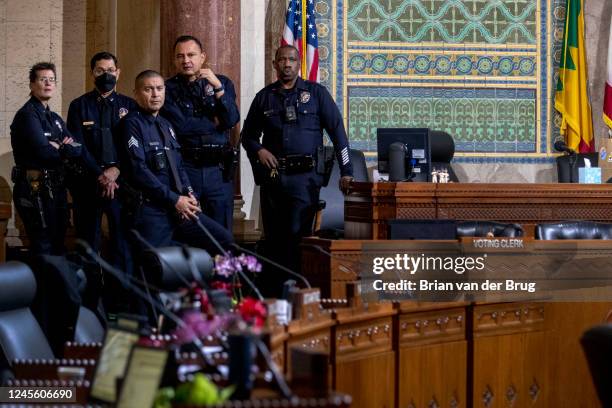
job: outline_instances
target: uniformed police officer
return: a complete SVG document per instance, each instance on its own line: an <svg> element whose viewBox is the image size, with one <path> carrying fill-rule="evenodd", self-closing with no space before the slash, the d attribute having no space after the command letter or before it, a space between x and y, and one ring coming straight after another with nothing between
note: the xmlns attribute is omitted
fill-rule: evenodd
<svg viewBox="0 0 612 408"><path fill-rule="evenodd" d="M200 202L204 213L231 231L233 211L233 185L232 180L237 153L230 144L230 131L239 121L239 112L235 101L236 97L234 86L230 79L222 75L215 74L211 69L202 67L206 60L206 55L198 38L191 36L181 36L174 43L175 66L178 74L166 81L167 90L165 103L161 114L170 121L177 133L185 168L194 190L194 195Z"/></svg>
<svg viewBox="0 0 612 408"><path fill-rule="evenodd" d="M299 77L300 63L298 50L292 46L282 46L276 52L274 66L279 80L259 91L252 103L242 131L242 141L252 165L256 183L261 186L260 195L265 238L272 246L277 255L284 255L277 259L292 268L300 266L291 260L299 260L298 245L300 238L311 234L321 186L324 178L320 162L318 167L316 161L318 149L323 145L323 128L327 131L334 146L341 173L340 188L346 190L352 178L352 168L349 156L349 146L342 119L338 109L326 88L316 83L306 81ZM263 139L259 141L263 131Z"/></svg>
<svg viewBox="0 0 612 408"><path fill-rule="evenodd" d="M112 263L123 270L129 269L127 245L121 230L121 210L117 193L119 172L118 157L112 132L120 118L136 108L135 102L130 98L114 91L120 74L115 55L107 52L101 52L94 55L90 62L91 76L95 85L95 89L73 100L69 107L67 122L68 127L75 140L83 145L81 159L76 170L81 174L71 174L72 182L69 186L73 200L73 215L77 237L87 241L95 251L99 250L101 238L101 223L103 213L107 217L109 228Z"/></svg>
<svg viewBox="0 0 612 408"><path fill-rule="evenodd" d="M62 166L65 159L79 156L81 152L80 144L74 142L60 116L51 111L48 104L56 88L56 69L53 63L42 62L32 66L29 74L31 97L25 105L17 112L11 125L11 141L15 163L11 178L14 183L13 198L16 209L24 224L30 243L31 254L50 254L59 255L64 252L64 240L68 219L66 189L64 183Z"/></svg>
<svg viewBox="0 0 612 408"><path fill-rule="evenodd" d="M202 213L197 201L193 195L191 185L183 166L175 131L168 121L158 114L164 103L165 93L164 80L160 74L150 69L142 72L136 77L134 95L139 108L129 113L120 123L118 133L120 144L121 169L124 176L124 185L142 195L141 205L133 213L132 226L152 245L156 247L171 245L175 240L193 246L204 248L213 255L220 253L220 249L215 245L194 221L199 219L205 228L209 230L223 248L227 248L234 240L229 231Z"/></svg>

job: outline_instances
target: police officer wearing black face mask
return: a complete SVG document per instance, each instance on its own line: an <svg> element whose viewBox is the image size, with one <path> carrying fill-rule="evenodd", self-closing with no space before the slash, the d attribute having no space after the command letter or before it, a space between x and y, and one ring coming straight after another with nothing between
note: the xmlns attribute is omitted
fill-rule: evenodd
<svg viewBox="0 0 612 408"><path fill-rule="evenodd" d="M311 234L321 186L331 167L321 157L323 142L323 129L327 132L333 144L341 172L340 189L346 193L352 179L352 168L349 155L349 146L341 115L330 94L322 85L304 80L298 76L300 69L299 51L293 46L282 46L276 52L274 64L279 80L257 93L244 123L242 134L242 142L251 162L256 183L260 185L261 206L265 238L280 261L291 267L299 268L299 256L298 245L301 237Z"/></svg>
<svg viewBox="0 0 612 408"><path fill-rule="evenodd" d="M102 214L106 215L109 224L111 262L120 269L129 272L130 262L128 249L121 226L121 209L117 193L120 182L117 150L114 142L113 131L120 119L128 113L136 108L135 102L130 98L116 92L115 88L120 72L115 55L107 52L100 52L93 56L90 63L92 78L96 88L72 101L68 113L68 127L75 139L83 144L83 150L81 158L72 169L69 179L74 211L74 221L77 237L87 241L95 250L99 250L101 242L101 228Z"/></svg>
<svg viewBox="0 0 612 408"><path fill-rule="evenodd" d="M200 202L204 213L231 231L233 211L233 186L232 179L237 158L237 151L230 146L229 131L239 122L239 113L235 100L236 96L232 81L223 75L215 74L211 69L202 67L206 60L206 53L203 52L201 42L193 36L180 36L174 44L175 64L178 75L167 80L166 102L160 114L172 123L182 148L181 153L185 163L185 168L194 190L194 195Z"/></svg>
<svg viewBox="0 0 612 408"><path fill-rule="evenodd" d="M30 243L31 254L46 254L61 255L64 251L64 240L68 217L66 190L64 183L63 165L65 160L79 156L81 152L80 144L74 142L63 121L59 115L51 111L48 104L56 89L56 74L55 65L51 63L38 63L31 68L29 76L30 82L31 98L16 114L11 125L11 142L15 163L11 178L14 183L13 198L16 209L24 224Z"/></svg>

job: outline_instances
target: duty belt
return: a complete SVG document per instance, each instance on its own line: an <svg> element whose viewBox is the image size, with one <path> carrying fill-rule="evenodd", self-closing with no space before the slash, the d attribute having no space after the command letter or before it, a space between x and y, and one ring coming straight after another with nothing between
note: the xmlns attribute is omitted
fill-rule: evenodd
<svg viewBox="0 0 612 408"><path fill-rule="evenodd" d="M306 172L310 171L314 168L315 162L311 155L286 155L278 158L278 165L277 167L278 171L285 172L288 174L294 174Z"/></svg>
<svg viewBox="0 0 612 408"><path fill-rule="evenodd" d="M63 183L64 175L63 171L59 170L51 169L29 169L21 167L15 166L12 170L11 178L13 182L17 182L18 180L37 181L50 183L54 185L58 185Z"/></svg>
<svg viewBox="0 0 612 408"><path fill-rule="evenodd" d="M209 144L198 147L185 147L181 149L181 153L184 160L199 165L208 166L217 165L223 163L231 147L226 144Z"/></svg>

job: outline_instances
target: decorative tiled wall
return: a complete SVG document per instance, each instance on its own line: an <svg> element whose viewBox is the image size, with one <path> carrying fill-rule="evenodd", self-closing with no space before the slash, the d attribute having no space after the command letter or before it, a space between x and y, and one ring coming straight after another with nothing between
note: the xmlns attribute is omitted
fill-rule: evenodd
<svg viewBox="0 0 612 408"><path fill-rule="evenodd" d="M314 0L316 4L322 74L322 81L334 95L337 103L344 115L352 146L375 155L376 148L376 128L381 127L425 127L444 130L454 136L457 148L456 160L461 162L507 162L538 163L551 162L551 142L558 133L552 101L556 62L563 33L564 0Z"/></svg>

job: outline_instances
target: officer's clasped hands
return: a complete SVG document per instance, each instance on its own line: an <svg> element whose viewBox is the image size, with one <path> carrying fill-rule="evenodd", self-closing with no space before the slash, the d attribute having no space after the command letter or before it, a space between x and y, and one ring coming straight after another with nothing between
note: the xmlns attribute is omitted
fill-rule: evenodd
<svg viewBox="0 0 612 408"><path fill-rule="evenodd" d="M193 195L189 194L188 196L179 196L179 198L175 205L175 207L179 214L182 219L197 219L201 209L198 202Z"/></svg>

